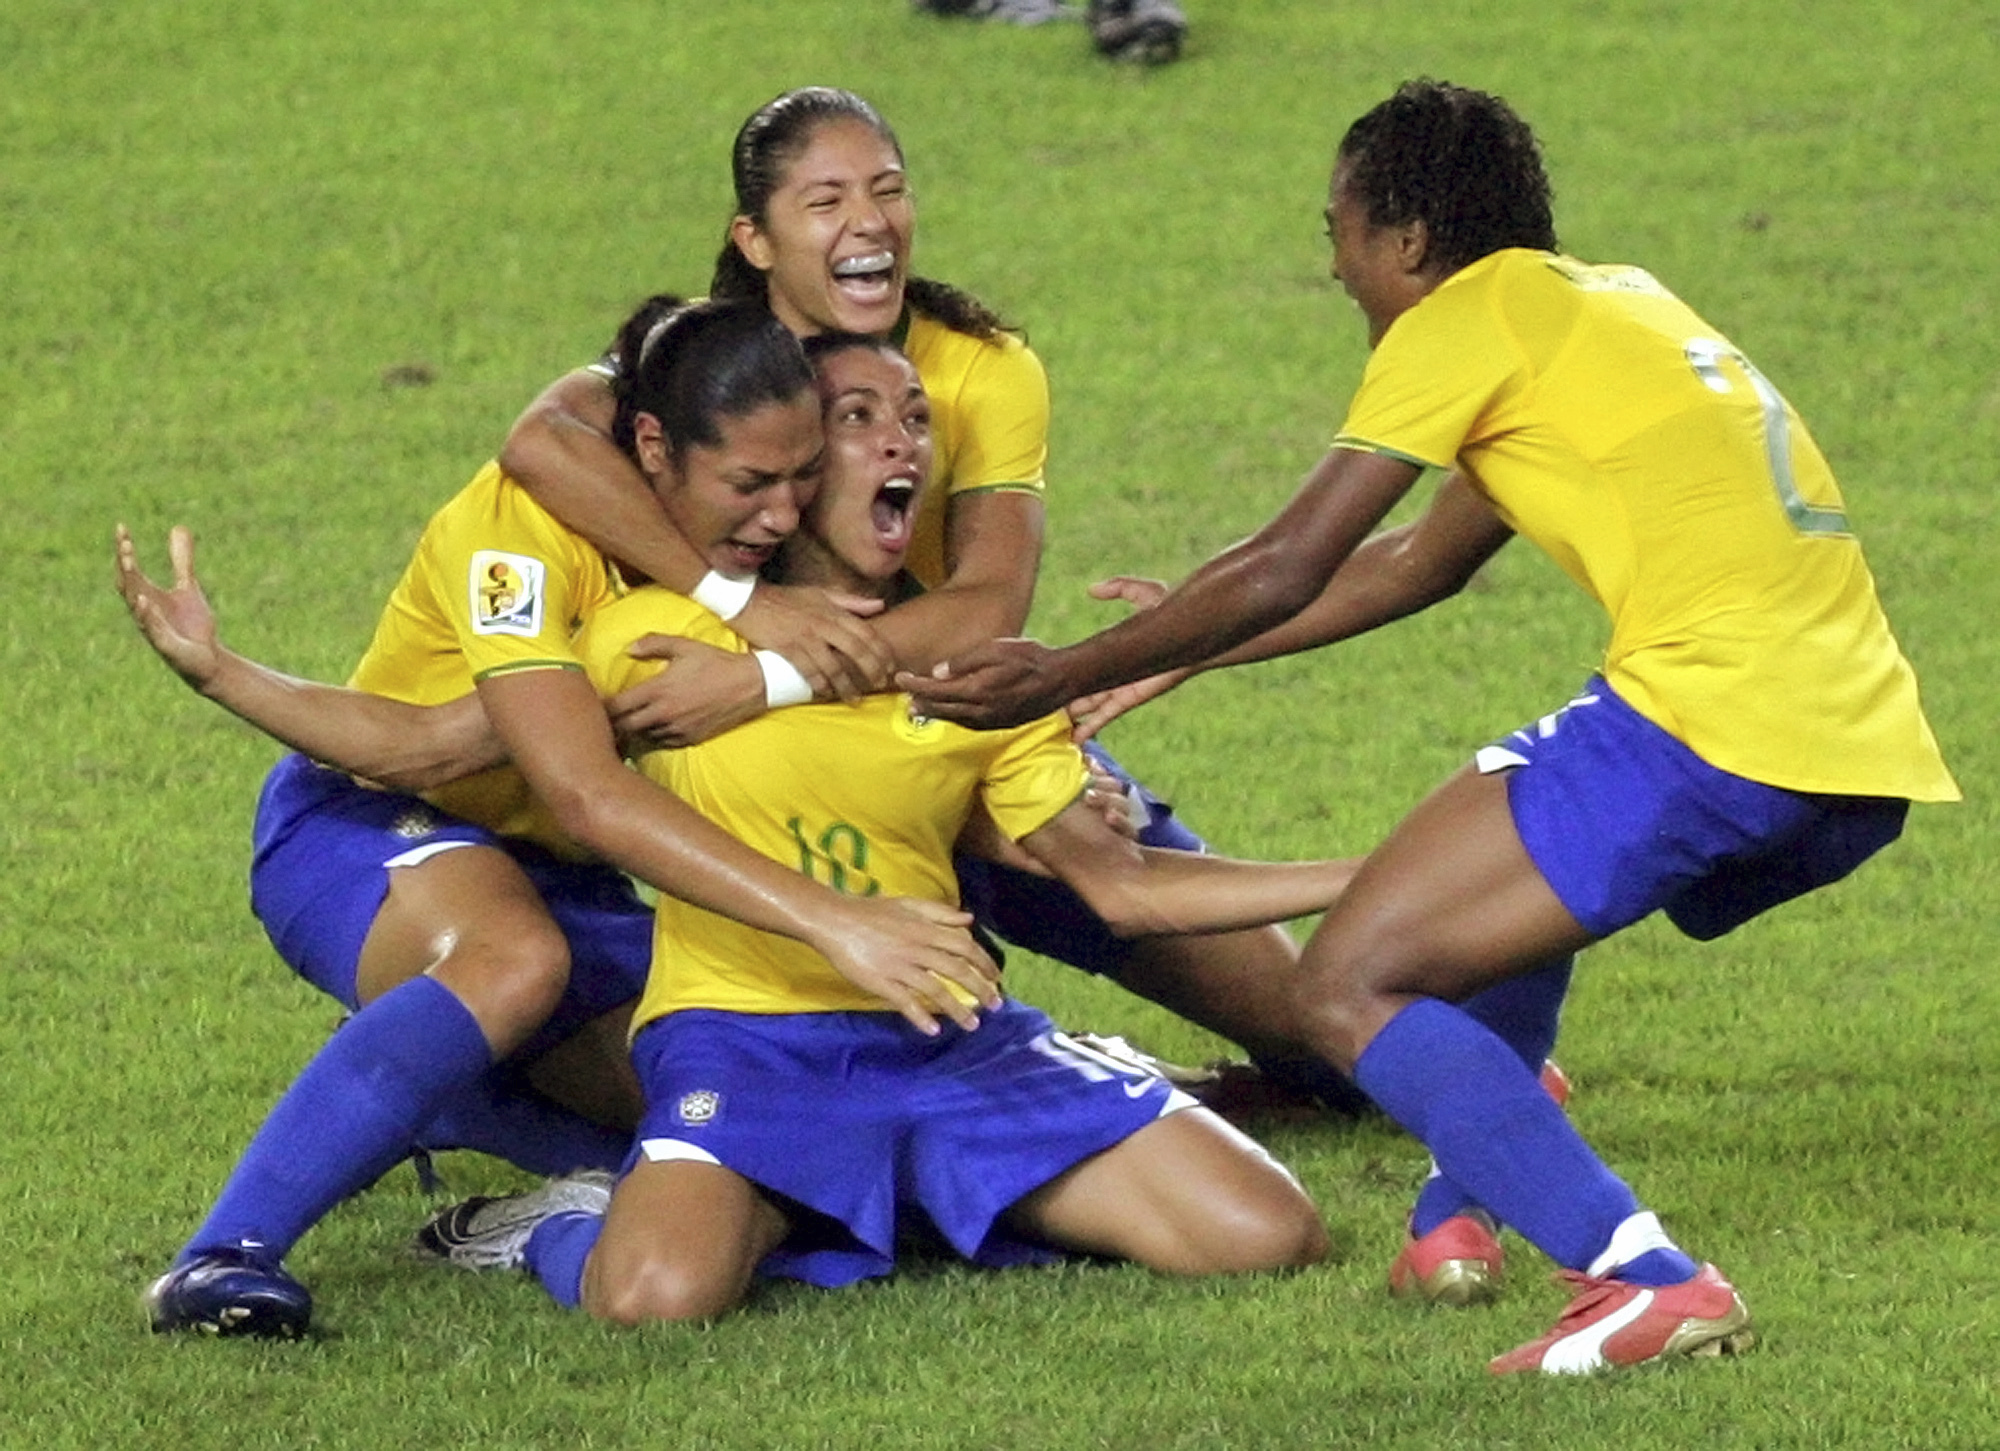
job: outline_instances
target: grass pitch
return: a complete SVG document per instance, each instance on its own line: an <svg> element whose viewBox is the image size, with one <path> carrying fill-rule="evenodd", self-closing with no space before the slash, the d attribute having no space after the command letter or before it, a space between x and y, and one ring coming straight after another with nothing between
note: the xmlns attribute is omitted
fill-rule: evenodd
<svg viewBox="0 0 2000 1451"><path fill-rule="evenodd" d="M0 1189L9 1249L0 1259L0 1446L1147 1446L1976 1447L1995 1439L1996 1136L1992 620L2000 617L1990 465L2000 439L1996 29L1979 4L1663 7L1625 0L1406 7L1194 0L1187 58L1152 74L1098 62L1075 25L1026 30L925 19L895 0L534 5L14 2L0 18L0 494L6 516L4 657L10 716L0 747ZM1271 1139L1325 1206L1337 1260L1292 1278L1182 1285L1107 1266L989 1276L936 1268L835 1295L778 1287L722 1326L616 1334L552 1309L526 1280L443 1273L400 1254L427 1205L402 1169L315 1230L292 1260L319 1298L322 1336L294 1347L151 1338L135 1305L334 1013L278 965L243 904L248 817L271 748L188 695L145 655L107 587L110 525L125 518L156 561L169 523L191 523L232 641L302 674L344 673L428 513L474 471L539 385L593 352L640 295L702 288L729 206L724 153L740 118L786 86L831 81L875 98L902 133L920 201L920 269L971 287L1026 327L1054 377L1051 542L1035 627L1068 640L1110 617L1081 587L1109 569L1174 576L1272 513L1336 427L1364 356L1360 324L1328 278L1318 218L1333 143L1350 118L1415 73L1505 93L1545 138L1565 244L1586 257L1646 264L1743 346L1801 409L1833 462L1968 804L1918 812L1906 840L1851 881L1701 949L1649 924L1588 955L1562 1044L1583 1128L1680 1236L1744 1287L1767 1341L1752 1357L1584 1383L1491 1382L1484 1358L1544 1329L1562 1302L1523 1248L1507 1299L1489 1312L1414 1314L1379 1288L1423 1157L1389 1128L1284 1127ZM1223 848L1280 856L1365 848L1474 745L1565 699L1602 643L1596 612L1524 545L1459 602L1337 651L1205 680L1115 728L1114 749ZM1068 1021L1197 1058L1215 1045L1110 987L1028 960L1014 986ZM460 1193L512 1183L504 1167L463 1155L444 1166Z"/></svg>

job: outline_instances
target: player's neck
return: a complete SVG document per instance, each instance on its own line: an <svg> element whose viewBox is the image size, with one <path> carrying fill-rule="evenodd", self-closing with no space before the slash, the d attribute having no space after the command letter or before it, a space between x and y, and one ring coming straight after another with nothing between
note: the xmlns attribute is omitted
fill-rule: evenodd
<svg viewBox="0 0 2000 1451"><path fill-rule="evenodd" d="M889 599L895 583L894 578L878 579L863 574L839 557L822 542L802 531L787 541L780 557L779 578L783 584L808 586L870 599Z"/></svg>

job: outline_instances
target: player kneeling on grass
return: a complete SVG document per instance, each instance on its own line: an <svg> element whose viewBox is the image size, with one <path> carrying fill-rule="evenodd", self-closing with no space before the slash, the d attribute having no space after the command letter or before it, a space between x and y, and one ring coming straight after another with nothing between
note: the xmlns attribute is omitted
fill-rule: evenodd
<svg viewBox="0 0 2000 1451"><path fill-rule="evenodd" d="M562 1179L528 1195L465 1202L434 1217L419 1242L465 1266L531 1268L559 1302L617 1322L711 1318L737 1305L759 1272L833 1287L891 1270L899 1219L927 1220L964 1257L987 1266L1042 1262L1065 1250L1127 1258L1168 1273L1249 1272L1315 1263L1328 1247L1320 1216L1291 1175L1248 1139L1163 1081L1078 1046L1035 1009L1009 1000L969 1031L947 1021L930 1036L841 979L810 949L666 899L661 902L650 983L635 1018L634 1054L649 1104L633 1166L620 1181ZM775 713L690 749L646 754L640 768L759 849L847 892L956 898L950 849L977 810L1126 933L1230 929L1302 915L1332 902L1351 875L1350 862L1263 864L1141 848L1119 837L1081 798L1087 771L1060 714L1005 733L980 733L913 715L907 697L883 696ZM789 579L887 599L908 586L902 567L916 493L930 470L929 406L910 363L880 340L835 335L813 340L829 438L822 487L777 563ZM680 596L647 588L608 608L587 626L578 648L600 690L616 691L656 665L628 657L625 643L647 631L691 637L684 650L744 647L716 618ZM620 423L671 512L685 516L654 420L621 401Z"/></svg>

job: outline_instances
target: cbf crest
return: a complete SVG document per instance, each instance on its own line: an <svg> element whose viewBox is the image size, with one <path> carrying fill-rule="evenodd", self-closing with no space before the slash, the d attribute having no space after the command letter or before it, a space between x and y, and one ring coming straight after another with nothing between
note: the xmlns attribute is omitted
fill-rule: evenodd
<svg viewBox="0 0 2000 1451"><path fill-rule="evenodd" d="M940 738L944 730L944 723L919 713L911 696L903 695L900 699L892 723L894 732L900 739L915 743L931 743Z"/></svg>
<svg viewBox="0 0 2000 1451"><path fill-rule="evenodd" d="M392 823L390 829L398 838L411 841L419 840L433 833L438 828L438 818L427 807L415 806L399 814Z"/></svg>
<svg viewBox="0 0 2000 1451"><path fill-rule="evenodd" d="M701 1127L714 1119L721 1105L721 1094L712 1090L697 1090L683 1094L676 1107L677 1116L683 1125Z"/></svg>
<svg viewBox="0 0 2000 1451"><path fill-rule="evenodd" d="M476 551L469 566L470 616L474 634L532 637L541 633L545 594L545 567L541 561L528 556L492 550Z"/></svg>

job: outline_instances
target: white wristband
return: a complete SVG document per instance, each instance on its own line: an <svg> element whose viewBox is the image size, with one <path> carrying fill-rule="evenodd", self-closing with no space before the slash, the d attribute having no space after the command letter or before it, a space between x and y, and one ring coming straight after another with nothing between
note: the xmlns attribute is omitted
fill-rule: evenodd
<svg viewBox="0 0 2000 1451"><path fill-rule="evenodd" d="M747 606L756 585L756 577L734 578L711 569L690 593L690 598L726 621L734 619Z"/></svg>
<svg viewBox="0 0 2000 1451"><path fill-rule="evenodd" d="M756 650L754 656L763 675L767 708L773 709L812 702L814 695L812 688L803 675L782 655L770 650Z"/></svg>

